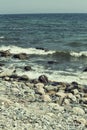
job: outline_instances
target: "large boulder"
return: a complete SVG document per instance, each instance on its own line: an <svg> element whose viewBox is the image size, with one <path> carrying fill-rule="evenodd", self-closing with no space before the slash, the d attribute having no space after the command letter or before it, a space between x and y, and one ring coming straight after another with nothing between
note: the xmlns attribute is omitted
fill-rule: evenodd
<svg viewBox="0 0 87 130"><path fill-rule="evenodd" d="M40 75L42 76L39 76L38 80L43 83L46 84L48 83L48 77L44 75Z"/></svg>
<svg viewBox="0 0 87 130"><path fill-rule="evenodd" d="M7 51L0 51L0 56L4 57L11 56L11 54L9 50L5 50Z"/></svg>
<svg viewBox="0 0 87 130"><path fill-rule="evenodd" d="M29 71L32 70L31 66L25 66L24 69L25 71Z"/></svg>
<svg viewBox="0 0 87 130"><path fill-rule="evenodd" d="M22 60L29 58L28 57L26 53L21 53L19 54L15 54L14 53L13 58L16 58Z"/></svg>

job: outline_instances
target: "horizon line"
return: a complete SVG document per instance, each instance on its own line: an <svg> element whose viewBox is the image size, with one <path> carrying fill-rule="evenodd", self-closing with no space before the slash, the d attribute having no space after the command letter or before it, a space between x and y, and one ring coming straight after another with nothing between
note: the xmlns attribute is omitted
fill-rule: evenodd
<svg viewBox="0 0 87 130"><path fill-rule="evenodd" d="M17 15L26 14L32 14L30 15L37 14L87 14L87 12L57 12L59 13L55 12L47 12L49 13L45 12L42 12L38 13L0 13L0 15L15 15L19 14Z"/></svg>

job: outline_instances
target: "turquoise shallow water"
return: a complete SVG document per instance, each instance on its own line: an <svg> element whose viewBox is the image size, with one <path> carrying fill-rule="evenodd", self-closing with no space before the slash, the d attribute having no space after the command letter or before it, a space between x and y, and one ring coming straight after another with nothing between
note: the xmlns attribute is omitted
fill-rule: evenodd
<svg viewBox="0 0 87 130"><path fill-rule="evenodd" d="M20 62L9 59L6 63L11 64L15 63L23 65L24 64L31 64L37 71L42 73L46 72L47 74L51 74L55 72L56 75L62 74L63 75L67 75L67 72L68 73L74 77L75 73L81 73L83 70L87 65L87 14L21 14L15 15L17 14L14 15L0 15L0 49L10 49L11 52L16 53L23 52L27 53L31 56L30 57L29 61Z"/></svg>

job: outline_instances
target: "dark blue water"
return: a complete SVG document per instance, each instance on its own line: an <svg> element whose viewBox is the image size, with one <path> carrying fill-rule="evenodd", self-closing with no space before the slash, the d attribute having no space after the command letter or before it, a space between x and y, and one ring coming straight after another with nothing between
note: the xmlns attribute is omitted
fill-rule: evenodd
<svg viewBox="0 0 87 130"><path fill-rule="evenodd" d="M55 50L78 50L78 51L82 50L86 50L87 42L87 14L35 14L31 15L25 14L23 15L1 15L0 18L0 36L4 36L6 38L1 41L0 42L1 45L15 45L23 47L35 47L39 46L40 47L44 47L48 49Z"/></svg>
<svg viewBox="0 0 87 130"><path fill-rule="evenodd" d="M15 50L15 46L17 50L18 51L25 48L25 52L29 52L28 51L27 49L31 48L35 49L36 48L41 48L34 50L34 51L31 56L30 63L32 63L37 66L38 65L44 67L45 70L59 71L63 71L67 72L67 70L71 70L74 72L78 71L82 71L83 68L87 66L87 14L20 14L14 15L0 15L0 47L4 46L6 49L6 46L12 48L12 46L13 46ZM45 54L46 50L48 52L51 51L55 51L55 53L49 54ZM49 65L48 61L54 61L54 63ZM47 49L45 50L43 55L42 56L43 50L43 49ZM36 54L37 50L39 52ZM17 47L21 47L22 48L17 48Z"/></svg>

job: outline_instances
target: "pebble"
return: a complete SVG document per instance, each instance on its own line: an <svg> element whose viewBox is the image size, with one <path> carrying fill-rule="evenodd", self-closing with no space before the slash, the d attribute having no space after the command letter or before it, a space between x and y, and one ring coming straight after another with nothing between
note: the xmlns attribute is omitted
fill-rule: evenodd
<svg viewBox="0 0 87 130"><path fill-rule="evenodd" d="M80 115L84 115L85 113L85 112L82 108L78 107L73 107L72 111L73 111L74 114Z"/></svg>
<svg viewBox="0 0 87 130"><path fill-rule="evenodd" d="M42 96L43 101L47 102L51 102L52 101L49 95L45 94L43 95Z"/></svg>

